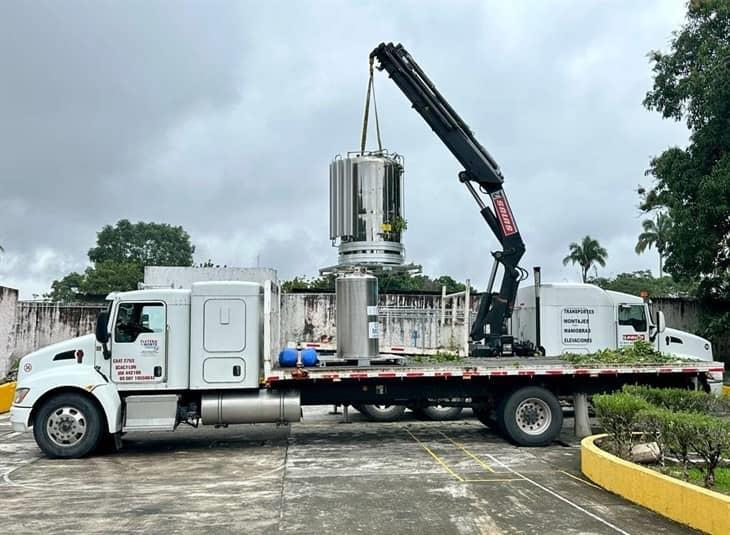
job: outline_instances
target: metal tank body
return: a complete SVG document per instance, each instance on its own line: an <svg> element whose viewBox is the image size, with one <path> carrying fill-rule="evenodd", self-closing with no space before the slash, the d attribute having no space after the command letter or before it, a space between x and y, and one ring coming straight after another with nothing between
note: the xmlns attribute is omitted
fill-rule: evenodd
<svg viewBox="0 0 730 535"><path fill-rule="evenodd" d="M357 360L364 363L379 356L378 290L377 277L358 271L357 272L340 274L336 280L336 315L337 337L337 354L339 358L350 360Z"/></svg>
<svg viewBox="0 0 730 535"><path fill-rule="evenodd" d="M337 158L330 165L330 239L337 243L339 251L339 265L402 265L405 260L405 249L401 241L405 221L403 211L403 168L400 157L382 152L359 155L350 155L346 158Z"/></svg>
<svg viewBox="0 0 730 535"><path fill-rule="evenodd" d="M222 391L203 394L201 401L201 420L204 425L212 425L256 423L298 422L301 418L301 406L299 393L295 391L277 391L260 390L256 391Z"/></svg>

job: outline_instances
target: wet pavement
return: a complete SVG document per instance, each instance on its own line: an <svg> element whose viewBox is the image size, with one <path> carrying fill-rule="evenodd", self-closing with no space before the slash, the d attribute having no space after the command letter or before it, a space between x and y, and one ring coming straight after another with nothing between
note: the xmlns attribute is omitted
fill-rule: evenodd
<svg viewBox="0 0 730 535"><path fill-rule="evenodd" d="M423 422L408 413L400 423L371 423L352 410L352 423L343 423L342 414L330 414L332 407L306 408L303 422L288 426L262 425L178 430L174 433L126 434L123 450L79 460L51 460L42 456L30 435L12 432L6 415L0 415L0 525L7 533L186 533L206 531L212 533L392 533L443 534L510 533L541 534L688 533L692 531L596 487L579 473L579 447L569 434L569 419L560 442L545 448L519 448L509 444L471 417L451 422Z"/></svg>

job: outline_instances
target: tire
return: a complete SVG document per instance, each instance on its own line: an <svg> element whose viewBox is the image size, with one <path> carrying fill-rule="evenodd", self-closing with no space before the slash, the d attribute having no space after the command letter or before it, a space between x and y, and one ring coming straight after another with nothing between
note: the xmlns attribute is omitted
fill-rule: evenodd
<svg viewBox="0 0 730 535"><path fill-rule="evenodd" d="M493 411L487 407L482 407L480 408L474 407L473 410L474 415L482 424L491 429L496 429L496 421L493 415Z"/></svg>
<svg viewBox="0 0 730 535"><path fill-rule="evenodd" d="M34 419L33 431L36 442L45 455L51 458L62 458L69 459L82 457L93 451L99 443L103 433L103 418L95 404L84 395L72 393L64 393L53 396L44 402Z"/></svg>
<svg viewBox="0 0 730 535"><path fill-rule="evenodd" d="M358 410L372 421L385 422L391 422L400 419L404 413L406 408L402 405L364 405L358 406Z"/></svg>
<svg viewBox="0 0 730 535"><path fill-rule="evenodd" d="M548 445L558 436L562 428L563 419L562 410L558 400L554 394L545 388L531 386L518 389L505 396L500 403L497 413L497 424L503 434L510 440L518 445L531 447Z"/></svg>
<svg viewBox="0 0 730 535"><path fill-rule="evenodd" d="M462 407L446 407L437 405L435 406L430 406L413 410L419 418L435 421L442 421L455 420L459 418L462 412Z"/></svg>

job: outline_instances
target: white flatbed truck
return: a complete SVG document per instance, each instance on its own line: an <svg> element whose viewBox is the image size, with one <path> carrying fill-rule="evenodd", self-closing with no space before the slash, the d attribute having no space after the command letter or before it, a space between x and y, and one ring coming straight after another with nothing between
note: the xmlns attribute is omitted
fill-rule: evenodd
<svg viewBox="0 0 730 535"><path fill-rule="evenodd" d="M21 360L11 422L15 431L32 431L41 450L50 457L77 458L93 452L105 439L114 438L119 446L121 434L132 431L172 431L182 424L225 426L231 424L300 421L302 405L407 405L412 407L443 406L472 407L477 417L487 425L495 425L504 436L522 446L541 446L554 441L562 426L561 399L620 388L623 384L634 383L715 390L722 383L723 363L703 361L650 365L573 365L560 357L469 358L457 363L431 364L406 363L389 365L281 368L274 361L279 349L273 335L278 315L272 312L272 302L279 298L276 283L230 282L194 282L189 289L152 289L112 294L108 312L100 314L95 333L57 343L27 355Z"/></svg>

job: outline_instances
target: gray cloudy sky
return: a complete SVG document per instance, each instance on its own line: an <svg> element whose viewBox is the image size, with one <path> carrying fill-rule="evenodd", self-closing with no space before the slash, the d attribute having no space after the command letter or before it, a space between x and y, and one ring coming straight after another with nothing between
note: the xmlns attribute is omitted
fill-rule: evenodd
<svg viewBox="0 0 730 535"><path fill-rule="evenodd" d="M685 129L640 106L651 80L647 51L667 47L671 32L683 22L683 1L543 2L407 2L49 2L0 2L0 207L0 284L19 288L24 298L47 291L52 280L87 266L86 254L101 226L125 218L183 225L197 247L196 260L241 266L260 264L277 268L281 278L316 274L317 268L335 263L336 253L328 241L328 164L333 155L357 148L370 50L381 41L402 41L504 169L506 189L528 249L523 266L543 265L545 280L578 280L578 268L561 266L569 242L590 233L608 249L609 264L602 274L657 267L656 254L636 255L632 250L641 225L635 190L652 155L687 140ZM446 273L484 286L495 241L457 177L458 164L383 72L375 81L385 146L406 158L407 257L431 275Z"/></svg>

